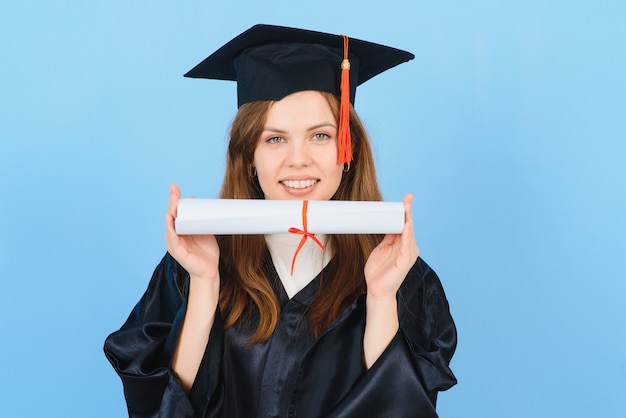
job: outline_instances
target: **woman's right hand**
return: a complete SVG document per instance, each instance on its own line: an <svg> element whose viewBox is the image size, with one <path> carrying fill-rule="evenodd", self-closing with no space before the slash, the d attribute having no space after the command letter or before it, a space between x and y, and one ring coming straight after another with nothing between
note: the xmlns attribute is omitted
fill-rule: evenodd
<svg viewBox="0 0 626 418"><path fill-rule="evenodd" d="M219 255L219 247L214 235L178 235L175 230L175 219L177 215L177 207L181 194L179 187L173 184L170 187L168 211L165 216L166 224L166 228L165 241L167 250L185 270L189 273L191 278L201 278L209 280L217 280L219 277L218 273Z"/></svg>
<svg viewBox="0 0 626 418"><path fill-rule="evenodd" d="M167 250L190 275L189 291L185 316L172 362L172 369L178 378L183 389L188 393L194 382L209 339L211 329L213 325L219 297L219 247L214 235L177 235L175 228L175 219L177 215L177 207L181 195L179 187L171 184L167 215L165 215L166 225L165 239Z"/></svg>

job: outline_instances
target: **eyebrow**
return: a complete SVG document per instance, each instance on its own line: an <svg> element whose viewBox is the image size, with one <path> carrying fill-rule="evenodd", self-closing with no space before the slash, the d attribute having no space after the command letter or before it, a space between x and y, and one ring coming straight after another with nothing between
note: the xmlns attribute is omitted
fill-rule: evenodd
<svg viewBox="0 0 626 418"><path fill-rule="evenodd" d="M333 123L328 122L324 122L317 125L315 125L307 129L307 131L313 131L322 128L326 127L330 127L336 129L337 129L336 125ZM277 128L276 128L269 126L265 126L263 132L274 132L284 134L288 132Z"/></svg>

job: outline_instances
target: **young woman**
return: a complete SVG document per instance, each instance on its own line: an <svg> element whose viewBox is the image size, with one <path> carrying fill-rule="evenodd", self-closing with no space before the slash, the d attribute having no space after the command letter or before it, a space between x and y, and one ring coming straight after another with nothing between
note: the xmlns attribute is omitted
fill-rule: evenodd
<svg viewBox="0 0 626 418"><path fill-rule="evenodd" d="M174 222L181 190L171 185L165 239L168 253L157 267L148 288L122 328L108 337L104 350L123 382L130 417L434 417L437 393L457 383L448 366L456 346L456 332L440 282L434 272L418 256L411 215L412 195L404 197L405 225L401 235L338 235L316 236L325 246L324 250L308 239L292 268L293 255L302 237L298 235L177 236ZM237 79L240 107L232 126L224 181L220 198L382 201L367 135L352 106L355 86L375 74L413 57L406 52L352 39L350 53L346 37L272 26L255 26L214 53L188 75L199 77ZM350 60L349 89L340 89L341 69L342 55ZM369 64L382 56L387 53L382 64ZM224 75L224 68L237 73Z"/></svg>

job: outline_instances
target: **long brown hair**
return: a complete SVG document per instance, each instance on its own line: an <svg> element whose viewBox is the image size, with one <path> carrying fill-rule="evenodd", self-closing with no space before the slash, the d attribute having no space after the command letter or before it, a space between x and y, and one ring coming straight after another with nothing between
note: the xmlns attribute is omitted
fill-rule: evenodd
<svg viewBox="0 0 626 418"><path fill-rule="evenodd" d="M221 255L220 272L221 281L220 308L224 317L224 325L228 327L245 318L253 310L258 310L260 324L249 342L253 343L268 340L278 323L280 307L263 267L266 254L266 245L263 235L234 235L218 237ZM366 291L363 269L369 254L382 239L381 235L341 235L328 236L334 258L321 278L319 287L309 309L308 318L315 335L319 336L338 315ZM219 197L234 199L263 199L263 192L256 177L249 175L256 145L264 128L268 111L273 101L254 101L241 106L232 124L228 149L225 176ZM376 177L373 157L366 132L356 112L351 106L350 125L354 160L349 171L344 173L338 189L332 199L374 201L382 200ZM339 117L339 100L334 94L320 92L328 102L337 121Z"/></svg>

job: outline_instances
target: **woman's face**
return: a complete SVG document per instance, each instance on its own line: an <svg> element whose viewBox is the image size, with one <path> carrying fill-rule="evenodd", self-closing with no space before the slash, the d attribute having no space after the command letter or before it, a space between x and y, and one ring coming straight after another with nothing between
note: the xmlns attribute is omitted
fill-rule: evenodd
<svg viewBox="0 0 626 418"><path fill-rule="evenodd" d="M265 126L255 150L253 164L256 169L259 182L266 199L329 200L336 192L342 179L343 165L337 163L337 126L335 118L327 101L318 91L302 91L291 94L270 106Z"/></svg>

